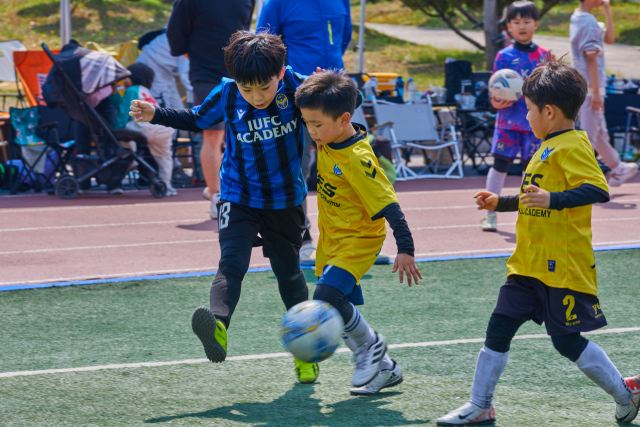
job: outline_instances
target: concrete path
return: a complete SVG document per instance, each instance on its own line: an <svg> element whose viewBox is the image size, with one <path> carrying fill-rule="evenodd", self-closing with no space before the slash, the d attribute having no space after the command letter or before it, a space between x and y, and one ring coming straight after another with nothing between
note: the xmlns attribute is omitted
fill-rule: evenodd
<svg viewBox="0 0 640 427"><path fill-rule="evenodd" d="M429 45L439 48L469 50L477 50L474 46L448 29L371 23L367 23L366 27L395 38L422 45ZM605 46L605 58L607 71L619 76L640 78L640 47L627 45L614 44ZM552 50L558 58L566 53L570 56L571 46L568 38L542 35L536 35L533 41L545 47ZM480 31L474 31L464 30L463 33L484 46L484 33Z"/></svg>

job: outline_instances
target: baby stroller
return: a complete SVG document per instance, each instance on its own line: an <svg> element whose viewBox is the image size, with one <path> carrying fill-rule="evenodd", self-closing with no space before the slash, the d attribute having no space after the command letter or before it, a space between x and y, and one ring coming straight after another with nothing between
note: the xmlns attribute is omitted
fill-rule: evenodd
<svg viewBox="0 0 640 427"><path fill-rule="evenodd" d="M121 141L136 141L136 146L147 145L146 138L140 133L125 129L112 130L101 116L87 101L88 97L95 92L129 76L130 72L109 55L80 47L63 51L55 56L43 42L42 47L54 64L43 87L43 97L49 107L59 106L73 119L87 127L96 146L98 157L75 156L70 159L75 163L77 172L73 175L66 173L59 177L56 184L56 192L62 199L74 199L79 192L81 183L88 181L94 176L99 183L104 183L117 174L123 175L136 161L139 173L148 181L151 194L158 199L166 196L167 186L157 177L157 171L135 152L122 146ZM109 157L104 153L116 153Z"/></svg>

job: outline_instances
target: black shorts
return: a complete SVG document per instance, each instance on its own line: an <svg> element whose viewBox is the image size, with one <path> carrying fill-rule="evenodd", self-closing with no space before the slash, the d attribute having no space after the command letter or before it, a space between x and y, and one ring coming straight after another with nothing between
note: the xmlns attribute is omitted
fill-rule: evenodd
<svg viewBox="0 0 640 427"><path fill-rule="evenodd" d="M577 332L586 332L598 329L608 324L600 307L598 298L594 295L573 291L569 289L549 287L539 280L531 277L512 275L500 289L497 305L493 313L498 314L525 321L532 320L540 325L544 322L547 332L551 336L564 335Z"/></svg>
<svg viewBox="0 0 640 427"><path fill-rule="evenodd" d="M194 101L194 105L202 105L207 97L215 87L222 83L219 81L197 81L192 84L193 90ZM225 130L225 123L221 122L207 129L218 130Z"/></svg>
<svg viewBox="0 0 640 427"><path fill-rule="evenodd" d="M253 208L232 202L222 200L217 204L218 214L219 239L221 247L237 238L252 240L254 247L263 246L263 255L268 258L290 258L299 257L299 252L303 242L303 236L307 230L305 226L305 216L301 205L295 207L275 210Z"/></svg>

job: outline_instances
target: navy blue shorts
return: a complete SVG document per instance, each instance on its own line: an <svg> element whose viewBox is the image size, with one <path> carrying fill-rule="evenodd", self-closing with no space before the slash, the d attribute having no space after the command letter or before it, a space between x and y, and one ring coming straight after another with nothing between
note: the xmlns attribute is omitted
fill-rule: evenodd
<svg viewBox="0 0 640 427"><path fill-rule="evenodd" d="M346 297L349 302L354 305L363 305L364 301L361 286L357 285L357 280L351 273L341 268L331 265L326 265L323 270L323 272L317 283L331 286L341 291Z"/></svg>
<svg viewBox="0 0 640 427"><path fill-rule="evenodd" d="M525 321L532 320L541 326L544 321L547 332L550 336L566 335L571 333L592 331L606 326L607 322L601 309L598 298L594 295L573 291L569 289L549 287L539 280L531 277L512 275L500 289L497 305L493 313L498 314Z"/></svg>

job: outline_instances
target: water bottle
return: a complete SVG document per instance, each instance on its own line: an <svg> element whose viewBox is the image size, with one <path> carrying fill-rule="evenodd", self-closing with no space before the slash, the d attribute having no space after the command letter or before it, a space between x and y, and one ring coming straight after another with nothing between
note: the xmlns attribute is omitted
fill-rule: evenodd
<svg viewBox="0 0 640 427"><path fill-rule="evenodd" d="M409 102L415 102L416 100L416 86L414 81L413 78L410 78L407 84L408 99L406 100Z"/></svg>
<svg viewBox="0 0 640 427"><path fill-rule="evenodd" d="M399 97L400 96L404 101L404 89L405 85L404 81L400 75L396 80L396 89Z"/></svg>

